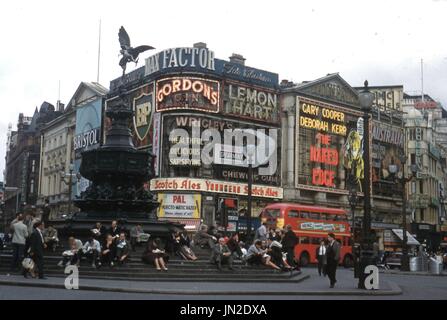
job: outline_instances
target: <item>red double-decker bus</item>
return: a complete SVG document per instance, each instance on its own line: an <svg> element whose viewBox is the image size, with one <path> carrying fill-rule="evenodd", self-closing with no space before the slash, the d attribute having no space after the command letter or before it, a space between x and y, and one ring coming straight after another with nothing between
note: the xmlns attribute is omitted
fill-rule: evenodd
<svg viewBox="0 0 447 320"><path fill-rule="evenodd" d="M289 224L299 239L299 243L295 248L295 256L299 261L301 266L305 266L311 263L317 263L316 252L321 240L327 239L328 233L334 233L337 241L341 243L340 262L346 267L350 267L353 263L350 226L347 220L346 210L340 209L289 203L273 203L264 208L260 215L262 222L267 222L268 228L282 228Z"/></svg>

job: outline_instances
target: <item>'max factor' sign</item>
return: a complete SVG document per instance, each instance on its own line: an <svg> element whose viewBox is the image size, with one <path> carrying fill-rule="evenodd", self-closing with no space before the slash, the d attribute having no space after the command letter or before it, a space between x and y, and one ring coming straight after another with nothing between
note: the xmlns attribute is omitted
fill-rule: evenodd
<svg viewBox="0 0 447 320"><path fill-rule="evenodd" d="M194 72L209 73L227 78L251 83L257 85L267 86L273 88L278 86L278 74L273 73L239 64L215 58L214 52L206 48L195 48L182 47L167 49L147 58L144 70L144 76L154 76L158 74L163 74L171 72L190 71Z"/></svg>

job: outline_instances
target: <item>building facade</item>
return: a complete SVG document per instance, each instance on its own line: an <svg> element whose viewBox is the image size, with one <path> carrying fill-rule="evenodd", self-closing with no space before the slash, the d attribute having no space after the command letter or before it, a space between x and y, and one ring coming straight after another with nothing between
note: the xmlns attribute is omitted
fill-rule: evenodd
<svg viewBox="0 0 447 320"><path fill-rule="evenodd" d="M69 107L65 108L60 104L61 115L47 124L42 130L42 144L40 160L40 168L39 199L38 204L42 206L47 198L49 201L50 213L48 218L53 219L60 218L64 214L68 213L70 205L71 199L69 192L70 187L65 175L70 169L70 167L73 162L73 149L72 144L75 122L75 113L73 108Z"/></svg>
<svg viewBox="0 0 447 320"><path fill-rule="evenodd" d="M116 98L117 87L125 86L128 91L128 100L133 107L135 114L131 127L136 147L155 154L154 169L157 178L151 180L148 186L157 196L160 203L158 218L184 223L189 231L197 230L199 223L215 224L230 231L243 231L246 225L248 178L247 144L257 150L259 145L272 142L268 154L262 157L254 154L251 163L253 167L253 203L251 215L254 219L268 202L283 199L279 170L280 144L276 144L276 137L279 133L279 90L277 74L245 66L245 59L239 55L234 55L227 61L215 58L214 52L208 49L204 43L199 43L190 48L175 48L162 51L146 59L146 66L111 82L107 103ZM105 131L109 120L105 118Z"/></svg>
<svg viewBox="0 0 447 320"><path fill-rule="evenodd" d="M45 101L38 110L37 107L32 117L26 117L20 113L16 131L12 131L8 139L8 147L6 155L5 182L5 187L17 188L16 191L5 192L6 211L8 214L8 219L11 219L14 213L30 206L36 206L38 197L39 175L40 152L41 146L41 131L44 126L58 116L61 113L51 104Z"/></svg>
<svg viewBox="0 0 447 320"><path fill-rule="evenodd" d="M441 231L446 231L445 224L445 206L446 166L445 130L446 114L441 105L428 95L412 95L404 94L404 109L406 121L407 149L409 161L409 165L415 165L418 169L417 178L410 182L409 195L409 201L413 210L411 229L418 239L426 242L429 247L434 248L441 244Z"/></svg>

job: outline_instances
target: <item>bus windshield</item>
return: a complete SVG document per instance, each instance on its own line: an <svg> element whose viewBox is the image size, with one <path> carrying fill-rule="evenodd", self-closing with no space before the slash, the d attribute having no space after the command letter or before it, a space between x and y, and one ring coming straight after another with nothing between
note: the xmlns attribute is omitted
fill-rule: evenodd
<svg viewBox="0 0 447 320"><path fill-rule="evenodd" d="M265 210L264 211L264 217L267 218L280 218L280 210L278 209L267 209Z"/></svg>

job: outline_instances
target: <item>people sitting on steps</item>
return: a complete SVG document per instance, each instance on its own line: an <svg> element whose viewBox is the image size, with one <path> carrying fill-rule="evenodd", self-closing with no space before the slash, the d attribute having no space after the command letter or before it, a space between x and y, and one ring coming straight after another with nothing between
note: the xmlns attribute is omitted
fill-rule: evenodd
<svg viewBox="0 0 447 320"><path fill-rule="evenodd" d="M101 263L104 265L109 265L110 267L114 267L114 263L116 255L116 245L114 239L114 237L110 234L106 234L106 239L103 246L102 247L101 258Z"/></svg>
<svg viewBox="0 0 447 320"><path fill-rule="evenodd" d="M121 233L122 229L118 224L119 223L115 220L113 220L111 224L111 226L109 230L108 229L108 234L115 238L118 238L120 233Z"/></svg>
<svg viewBox="0 0 447 320"><path fill-rule="evenodd" d="M230 250L233 256L238 258L241 259L242 259L243 255L244 255L241 249L239 238L239 234L238 233L234 233L227 242L226 244Z"/></svg>
<svg viewBox="0 0 447 320"><path fill-rule="evenodd" d="M273 263L279 267L284 271L289 271L293 270L293 267L289 265L287 261L286 256L282 251L282 244L275 240L268 239L267 242L267 253L270 257L271 255L271 260Z"/></svg>
<svg viewBox="0 0 447 320"><path fill-rule="evenodd" d="M194 239L194 246L197 246L203 248L209 247L207 248L212 249L217 241L216 237L208 233L208 226L206 225L201 225L200 230L195 234Z"/></svg>
<svg viewBox="0 0 447 320"><path fill-rule="evenodd" d="M79 267L82 254L82 249L83 245L81 241L82 240L77 239L73 236L68 237L68 250L65 250L62 254L62 259L58 264L58 266L64 267L70 265L76 265Z"/></svg>
<svg viewBox="0 0 447 320"><path fill-rule="evenodd" d="M222 270L222 264L228 264L228 266L229 270L233 270L233 258L231 250L228 247L225 243L225 239L221 237L218 242L219 243L214 246L213 250L213 258L212 256L213 261L216 265L219 270Z"/></svg>
<svg viewBox="0 0 447 320"><path fill-rule="evenodd" d="M130 243L127 241L126 236L124 232L119 233L119 239L116 240L116 258L118 263L122 265L123 264L128 260L130 251Z"/></svg>
<svg viewBox="0 0 447 320"><path fill-rule="evenodd" d="M134 252L136 251L136 246L141 243L141 235L144 234L141 224L138 224L131 228L130 233L130 242L133 253Z"/></svg>
<svg viewBox="0 0 447 320"><path fill-rule="evenodd" d="M262 241L258 239L259 240L255 240L254 244L250 246L247 253L246 260L249 265L264 265L276 270L280 270L282 269L271 261L271 256L267 254L267 250L266 249L262 249Z"/></svg>
<svg viewBox="0 0 447 320"><path fill-rule="evenodd" d="M155 266L158 271L164 270L168 271L167 264L169 260L169 256L161 247L161 238L156 238L151 240L147 244L146 250L143 252L142 259L143 262Z"/></svg>
<svg viewBox="0 0 447 320"><path fill-rule="evenodd" d="M58 245L59 245L59 241L57 229L54 228L51 224L44 230L43 234L45 243L47 245L47 249L53 252L55 252Z"/></svg>
<svg viewBox="0 0 447 320"><path fill-rule="evenodd" d="M88 240L85 243L82 249L83 251L83 255L91 265L94 268L100 267L101 265L100 257L101 253L101 246L99 241L95 239L95 237L93 233L92 233Z"/></svg>
<svg viewBox="0 0 447 320"><path fill-rule="evenodd" d="M105 240L107 233L106 227L100 222L96 222L95 226L91 229L91 230L94 235L96 240L98 240L102 245L105 241Z"/></svg>

